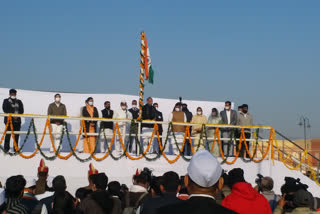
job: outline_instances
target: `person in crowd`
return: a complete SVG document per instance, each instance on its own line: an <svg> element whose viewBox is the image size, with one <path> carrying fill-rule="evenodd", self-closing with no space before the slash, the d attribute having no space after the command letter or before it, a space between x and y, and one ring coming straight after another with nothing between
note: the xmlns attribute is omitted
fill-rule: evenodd
<svg viewBox="0 0 320 214"><path fill-rule="evenodd" d="M161 176L152 176L152 178L150 184L149 193L150 193L152 197L159 196L163 195L162 194L160 187L160 183L162 178Z"/></svg>
<svg viewBox="0 0 320 214"><path fill-rule="evenodd" d="M190 123L192 120L193 116L192 112L190 112L186 103L183 103L182 106L182 111L185 113L186 117L186 122ZM191 155L191 145L188 143L186 143L184 148L183 153L189 156ZM191 135L192 129L192 127L191 126L189 131Z"/></svg>
<svg viewBox="0 0 320 214"><path fill-rule="evenodd" d="M225 197L225 198L222 202L222 206L230 209L238 213L245 214L272 214L272 211L266 198L253 188L250 184L245 181L244 176L244 172L241 168L236 168L231 170L228 174L228 180L229 186L232 190L231 194Z"/></svg>
<svg viewBox="0 0 320 214"><path fill-rule="evenodd" d="M29 179L26 184L21 201L24 206L27 207L28 211L33 214L37 213L42 214L47 213L47 211L46 206L42 203L38 201L34 194L35 187L35 180L33 179Z"/></svg>
<svg viewBox="0 0 320 214"><path fill-rule="evenodd" d="M57 176L53 179L53 185L54 195L51 196L43 199L40 201L45 205L47 209L49 214L71 214L75 213L75 203L76 201L74 197L68 192L66 190L67 187L65 178L61 175Z"/></svg>
<svg viewBox="0 0 320 214"><path fill-rule="evenodd" d="M137 174L133 176L133 185L130 187L129 192L126 193L124 197L124 213L136 213L134 212L140 213L140 207L143 203L145 199L149 197L148 190L148 189L150 185L152 176L150 170L146 168L144 168L144 170L139 173L135 173Z"/></svg>
<svg viewBox="0 0 320 214"><path fill-rule="evenodd" d="M132 136L131 137L129 140L129 142L128 149L130 153L134 153L137 154L138 148L137 149L136 139L138 131L138 125L136 122L135 124L131 124L130 128L130 132ZM132 115L132 119L137 120L139 116L139 108L137 106L137 100L133 100L132 103L132 108L129 109L129 111Z"/></svg>
<svg viewBox="0 0 320 214"><path fill-rule="evenodd" d="M115 152L119 154L117 155L122 155L123 148L122 147L121 142L122 140L123 145L125 145L126 141L125 142L126 138L127 128L129 126L130 122L126 120L120 120L118 123L119 128L121 136L121 141L120 140L118 134L116 135L115 148ZM115 119L126 119L130 120L132 119L132 115L127 109L127 102L125 101L121 101L120 106L121 108L117 111L115 113L113 117Z"/></svg>
<svg viewBox="0 0 320 214"><path fill-rule="evenodd" d="M154 150L157 154L158 153L160 152L159 143L162 145L162 140L163 128L162 124L159 123L158 126L159 135L160 139L160 143L159 141L158 143L158 138L155 145L154 143ZM153 106L155 108L156 114L156 119L154 120L162 122L163 120L163 116L162 112L160 112L158 108L159 108L159 107L158 103L154 103Z"/></svg>
<svg viewBox="0 0 320 214"><path fill-rule="evenodd" d="M10 177L6 180L5 191L5 195L6 199L5 204L6 204L6 208L5 210L7 214L16 214L14 213L21 214L28 214L29 211L27 207L22 204L21 199L26 183L26 181L22 175L19 175Z"/></svg>
<svg viewBox="0 0 320 214"><path fill-rule="evenodd" d="M94 105L94 101L92 97L88 97L86 103L87 101L87 104L85 108L83 108L83 112L82 113L83 117L91 118L95 118L99 117L99 114L97 109ZM83 152L92 154L96 149L96 136L91 135L87 135L87 137L85 133L85 136L83 142ZM89 133L89 134L96 133L97 131L97 121L89 120L85 120L85 127L86 133Z"/></svg>
<svg viewBox="0 0 320 214"><path fill-rule="evenodd" d="M40 200L46 197L53 195L53 190L52 188L48 186L48 177L49 169L45 164L44 160L42 159L41 158L40 164L38 168L38 172L37 174L38 178L34 187L34 194L35 194L37 199Z"/></svg>
<svg viewBox="0 0 320 214"><path fill-rule="evenodd" d="M62 150L62 140L60 139L61 137L64 126L64 124L63 126L64 120L62 119L50 119L51 128L52 136L54 141L54 145L57 151L58 147L59 149L59 144L60 146L60 150ZM48 109L47 114L53 116L66 116L67 114L66 106L62 103L61 102L61 95L59 94L55 94L54 98L54 102L49 105ZM53 146L50 147L50 152L54 152ZM60 143L60 141L61 142L61 146Z"/></svg>
<svg viewBox="0 0 320 214"><path fill-rule="evenodd" d="M181 201L178 197L177 199L177 194L180 190L180 182L178 174L172 171L171 171L164 173L160 180L160 189L162 193L162 195L146 199L142 207L142 214L156 214L157 209L164 206L177 203Z"/></svg>
<svg viewBox="0 0 320 214"><path fill-rule="evenodd" d="M296 191L292 196L291 202L294 206L293 210L289 212L285 210L284 209L285 205L289 202L285 195L281 198L277 207L274 212L274 214L292 213L293 214L319 214L320 212L320 211L314 211L310 208L314 200L312 196L308 191L303 189L300 189Z"/></svg>
<svg viewBox="0 0 320 214"><path fill-rule="evenodd" d="M209 115L208 120L208 124L221 124L222 121L218 111L217 108L212 108L211 114ZM216 129L215 127L207 127L207 134L208 138L213 138L215 137L215 133ZM213 152L214 156L219 157L220 155L220 150L218 142L216 141L214 145ZM211 150L213 142L213 140L209 140L209 150Z"/></svg>
<svg viewBox="0 0 320 214"><path fill-rule="evenodd" d="M98 174L99 172L93 165L91 162L89 165L88 175L88 179L89 185L85 187L84 188L88 190L92 190L93 186L93 182L94 176Z"/></svg>
<svg viewBox="0 0 320 214"><path fill-rule="evenodd" d="M165 151L171 153L170 150L171 149L173 150L173 154L177 156L180 152L182 146L186 128L184 125L177 125L173 124L172 127L172 135L169 141L169 146L166 146ZM186 114L182 111L181 110L181 103L179 102L177 103L176 103L172 113L169 116L169 121L174 122L187 122ZM175 136L175 140L174 138ZM175 141L176 139L176 143Z"/></svg>
<svg viewBox="0 0 320 214"><path fill-rule="evenodd" d="M232 137L235 133L234 129L230 128L224 128L220 130L223 132L222 133L222 137L224 138L231 139L229 140L225 140L222 142L223 146L223 152L225 156L233 156L234 146L233 142L232 141ZM220 115L222 120L222 124L231 125L237 125L237 113L236 111L231 109L231 103L230 101L226 101L225 104L225 108L224 110L220 112Z"/></svg>
<svg viewBox="0 0 320 214"><path fill-rule="evenodd" d="M247 104L243 104L242 106L242 110L238 115L237 121L237 125L246 126L253 126L253 119L252 115L248 112L248 106ZM250 147L250 141L247 141L251 139L251 129L249 128L245 128L244 131L245 136L248 149L249 151ZM246 153L246 148L243 140L243 143L240 152L240 157L244 157L244 156ZM239 141L237 141L237 147L236 145L237 151L239 146ZM241 133L241 131L239 130L237 131ZM239 137L240 139L240 134Z"/></svg>
<svg viewBox="0 0 320 214"><path fill-rule="evenodd" d="M121 191L121 184L117 181L113 181L108 184L108 191L111 195L113 203L113 209L112 214L118 214L122 213L122 204L123 194L122 196L120 189Z"/></svg>
<svg viewBox="0 0 320 214"><path fill-rule="evenodd" d="M215 197L218 204L221 204L225 197L226 197L231 194L231 188L229 186L229 182L228 175L225 171L222 176L222 177L224 181L223 187L222 188Z"/></svg>
<svg viewBox="0 0 320 214"><path fill-rule="evenodd" d="M147 100L147 104L144 105L142 109L142 119L145 120L156 120L156 110L153 106L153 99L150 97L148 97ZM154 126L154 124L144 123L142 123L142 127L143 143L143 148L146 149L150 142ZM147 153L154 153L152 144L151 146ZM152 138L152 142L153 144L153 140Z"/></svg>
<svg viewBox="0 0 320 214"><path fill-rule="evenodd" d="M81 202L79 206L79 210L84 214L108 214L112 212L113 208L113 202L111 196L106 190L108 183L108 178L105 173L98 173L94 178L93 193L89 195L82 201Z"/></svg>
<svg viewBox="0 0 320 214"><path fill-rule="evenodd" d="M101 124L100 125L103 130L103 133L101 133L105 136L101 136L100 148L100 152L105 152L105 146L108 146L108 142L111 142L113 134L113 122L111 121L109 122L101 122ZM106 101L104 104L104 109L100 112L102 113L102 117L108 119L112 119L114 113L112 109L111 111L111 105L110 101Z"/></svg>
<svg viewBox="0 0 320 214"><path fill-rule="evenodd" d="M219 161L209 151L205 150L201 150L196 152L192 158L187 169L187 174L184 178L186 186L190 195L188 200L162 207L158 209L158 214L174 214L178 213L191 214L204 214L208 213L231 214L236 213L216 203L215 196L222 187L223 185L223 179L221 176L223 171Z"/></svg>
<svg viewBox="0 0 320 214"><path fill-rule="evenodd" d="M17 91L14 89L10 89L9 92L9 98L5 99L4 99L2 107L4 113L19 114L23 114L24 112L24 108L23 104L21 100L17 99ZM7 131L20 131L21 127L21 117L13 116L12 119L13 130L11 130L11 125L9 124L7 128ZM10 149L10 142L11 134L7 133L5 137L4 150L4 152L8 152ZM18 147L19 138L19 134L15 133L15 135L14 133L15 139L14 139ZM4 119L4 123L7 124L8 119L7 115ZM14 151L16 151L16 149L13 145Z"/></svg>
<svg viewBox="0 0 320 214"><path fill-rule="evenodd" d="M199 150L204 149L205 149L205 140L204 142L206 132L205 131L202 124L206 124L207 123L207 119L206 116L203 115L203 111L201 107L197 107L197 114L193 116L191 123L195 123L200 124L202 125L197 125L193 126L192 131L192 133L191 133L194 138L194 144L193 142L194 148L199 148Z"/></svg>
<svg viewBox="0 0 320 214"><path fill-rule="evenodd" d="M272 211L274 211L276 207L278 202L281 198L280 196L274 193L273 189L274 183L272 178L270 177L263 177L259 186L260 186L259 188L261 192L261 193L268 201Z"/></svg>

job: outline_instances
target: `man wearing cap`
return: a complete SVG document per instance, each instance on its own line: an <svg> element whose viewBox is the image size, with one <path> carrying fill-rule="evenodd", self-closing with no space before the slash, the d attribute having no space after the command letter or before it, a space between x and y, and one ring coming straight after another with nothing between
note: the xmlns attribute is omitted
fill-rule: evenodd
<svg viewBox="0 0 320 214"><path fill-rule="evenodd" d="M17 92L15 89L10 89L9 92L9 98L5 99L4 99L2 107L4 113L18 114L22 114L24 113L24 109L22 101L16 98ZM19 117L14 116L12 119L13 131L20 131L21 127L21 118ZM7 134L5 138L4 151L8 152L10 148L10 142L11 134ZM18 146L19 137L19 134L15 133L15 140ZM8 117L4 117L4 123L7 124ZM8 131L12 131L9 123L7 130Z"/></svg>
<svg viewBox="0 0 320 214"><path fill-rule="evenodd" d="M157 209L159 214L174 214L178 213L191 214L202 214L211 213L228 214L232 214L236 213L216 203L215 196L222 187L224 182L221 176L223 171L218 160L211 154L206 150L201 150L194 154L191 160L187 170L187 174L184 181L190 195L188 200L161 208Z"/></svg>
<svg viewBox="0 0 320 214"><path fill-rule="evenodd" d="M114 113L113 118L116 119L127 119L131 120L132 118L132 114L128 111L127 106L127 102L123 100L120 104L121 108L117 111ZM126 120L120 120L116 123L118 123L119 128L123 144L126 146L125 144L127 129L128 124L130 124L130 122ZM117 132L116 137L117 141L115 141L115 152L119 154L117 155L121 155L122 153L122 146Z"/></svg>

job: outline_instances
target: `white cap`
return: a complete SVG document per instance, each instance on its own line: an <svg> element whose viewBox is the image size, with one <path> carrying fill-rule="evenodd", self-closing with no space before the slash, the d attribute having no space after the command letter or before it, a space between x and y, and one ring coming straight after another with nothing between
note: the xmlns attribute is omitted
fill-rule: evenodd
<svg viewBox="0 0 320 214"><path fill-rule="evenodd" d="M0 188L0 207L5 201L5 190L2 188Z"/></svg>
<svg viewBox="0 0 320 214"><path fill-rule="evenodd" d="M194 154L191 160L187 169L188 175L191 179L193 181L198 185L205 188L210 187L217 183L222 174L222 168L219 162L216 157L213 156L209 151L205 150L200 150Z"/></svg>

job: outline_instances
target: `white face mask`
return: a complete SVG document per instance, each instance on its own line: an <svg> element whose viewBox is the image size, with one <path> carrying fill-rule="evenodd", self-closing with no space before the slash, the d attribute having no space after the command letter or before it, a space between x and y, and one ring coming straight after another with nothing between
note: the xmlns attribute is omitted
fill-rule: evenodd
<svg viewBox="0 0 320 214"><path fill-rule="evenodd" d="M88 104L91 106L93 106L93 101L89 101Z"/></svg>
<svg viewBox="0 0 320 214"><path fill-rule="evenodd" d="M175 111L180 111L180 108L175 108Z"/></svg>
<svg viewBox="0 0 320 214"><path fill-rule="evenodd" d="M202 115L202 112L200 111L197 112L198 115Z"/></svg>
<svg viewBox="0 0 320 214"><path fill-rule="evenodd" d="M61 98L59 97L55 98L56 103L57 102L60 102Z"/></svg>
<svg viewBox="0 0 320 214"><path fill-rule="evenodd" d="M228 110L230 109L230 106L225 106L225 109Z"/></svg>
<svg viewBox="0 0 320 214"><path fill-rule="evenodd" d="M133 108L137 108L137 105L132 105Z"/></svg>
<svg viewBox="0 0 320 214"><path fill-rule="evenodd" d="M10 96L11 99L16 99L16 96Z"/></svg>
<svg viewBox="0 0 320 214"><path fill-rule="evenodd" d="M126 106L121 106L122 110L126 110Z"/></svg>

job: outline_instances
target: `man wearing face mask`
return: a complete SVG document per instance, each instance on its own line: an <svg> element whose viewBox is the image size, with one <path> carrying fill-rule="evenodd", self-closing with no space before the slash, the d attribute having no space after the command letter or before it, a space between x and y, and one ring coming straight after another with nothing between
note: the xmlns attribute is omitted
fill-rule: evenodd
<svg viewBox="0 0 320 214"><path fill-rule="evenodd" d="M253 119L252 115L248 112L248 106L247 104L243 104L242 107L242 112L239 113L237 121L237 125L246 126L253 126ZM246 141L248 147L248 151L250 148L250 141L248 141L251 137L251 129L249 128L245 128L247 129L244 129ZM243 143L241 149L240 153L240 157L244 157L245 152L246 154L246 149L244 144ZM239 132L241 133L240 129ZM238 149L238 144L237 147Z"/></svg>
<svg viewBox="0 0 320 214"><path fill-rule="evenodd" d="M199 148L199 150L204 149L205 149L204 141L203 139L205 139L205 129L202 128L202 125L195 125L194 127L193 125L192 133L191 133L194 138L194 148ZM193 116L191 123L205 124L207 123L207 119L206 118L203 114L202 108L198 106L197 110L197 114ZM201 137L202 134L202 138Z"/></svg>
<svg viewBox="0 0 320 214"><path fill-rule="evenodd" d="M5 99L4 99L2 107L4 113L20 114L24 114L24 109L22 101L16 98L17 92L15 89L10 89L9 92L9 98ZM21 118L19 117L14 116L12 119L13 131L20 131L21 125ZM8 152L10 148L10 142L11 134L7 134L5 138L4 151ZM15 140L18 145L19 138L19 134L15 134ZM8 120L8 116L4 118L4 123L6 124ZM7 131L12 131L10 126L9 124Z"/></svg>
<svg viewBox="0 0 320 214"><path fill-rule="evenodd" d="M153 104L153 99L150 97L148 97L147 100L147 104L143 106L142 111L142 119L145 120L155 120L156 118L156 111L152 104ZM146 149L150 141L151 136L153 131L154 125L155 124L143 123L142 124L143 143L143 148ZM148 151L148 153L153 153L153 147L152 145Z"/></svg>
<svg viewBox="0 0 320 214"><path fill-rule="evenodd" d="M192 120L193 116L192 112L190 112L186 103L183 103L182 106L182 111L185 113L187 120L186 122L190 123ZM191 154L191 147L189 143L186 143L184 149L184 151L183 152L187 154L189 157ZM190 127L190 135L192 131L192 127Z"/></svg>
<svg viewBox="0 0 320 214"><path fill-rule="evenodd" d="M164 150L170 154L178 155L182 146L186 128L184 125L177 125L173 124L172 127L172 136L170 136L169 145L167 145ZM182 110L181 112L181 107L182 107L180 102L177 102L175 106L173 111L169 116L169 121L174 122L186 122L187 120L186 115ZM172 151L172 152L170 151L171 149ZM174 138L175 135L175 140ZM175 141L176 138L176 143ZM173 135L174 133L174 137Z"/></svg>
<svg viewBox="0 0 320 214"><path fill-rule="evenodd" d="M104 130L103 134L105 135L103 136L101 136L100 148L100 152L105 152L105 143L108 147L108 142L110 142L112 138L113 132L113 122L109 121L111 122L101 122L100 127ZM112 109L111 111L111 106L110 101L106 101L104 104L104 108L105 107L101 112L102 112L102 116L103 118L112 119L114 113Z"/></svg>
<svg viewBox="0 0 320 214"><path fill-rule="evenodd" d="M163 116L162 111L161 113L158 109L158 103L154 103L153 105L156 111L156 121L163 121ZM160 138L160 142L162 145L162 138L163 128L162 124L159 123L158 125L158 129ZM158 139L157 140L157 144L155 144L154 149L154 151L158 153L160 151Z"/></svg>
<svg viewBox="0 0 320 214"><path fill-rule="evenodd" d="M135 124L131 124L130 128L130 132L132 136L131 137L129 140L129 142L128 149L130 153L137 153L137 148L136 139L136 135L138 131L138 125L136 122ZM132 119L137 119L139 116L139 108L137 106L137 100L133 100L132 103L132 108L129 109L129 111L132 115Z"/></svg>
<svg viewBox="0 0 320 214"><path fill-rule="evenodd" d="M117 110L113 116L114 119L127 119L131 120L132 119L132 115L127 109L127 105L126 101L121 101L120 106L121 107L118 111ZM126 146L125 143L126 135L128 126L131 122L126 120L118 121L119 128L121 135L123 144ZM118 135L116 135L115 148L115 152L119 154L117 155L121 155L123 150L122 147L120 140Z"/></svg>
<svg viewBox="0 0 320 214"><path fill-rule="evenodd" d="M225 108L224 110L220 112L220 115L222 120L222 124L231 125L237 125L237 113L236 111L231 109L231 103L230 101L226 101L225 104ZM222 144L223 144L223 151L225 156L233 156L234 145L232 140L232 135L236 134L235 133L234 129L228 128L225 128L221 129L222 133L222 137L224 138L231 139L229 140L224 140Z"/></svg>
<svg viewBox="0 0 320 214"><path fill-rule="evenodd" d="M55 94L54 97L54 102L49 105L48 109L47 114L53 116L66 116L67 114L66 106L62 103L61 102L61 95L59 94ZM51 129L53 139L54 141L56 151L59 147L61 135L63 130L63 126L64 120L62 119L50 119ZM53 148L54 147L50 146L50 152L54 152ZM60 150L62 150L62 144L61 142Z"/></svg>

